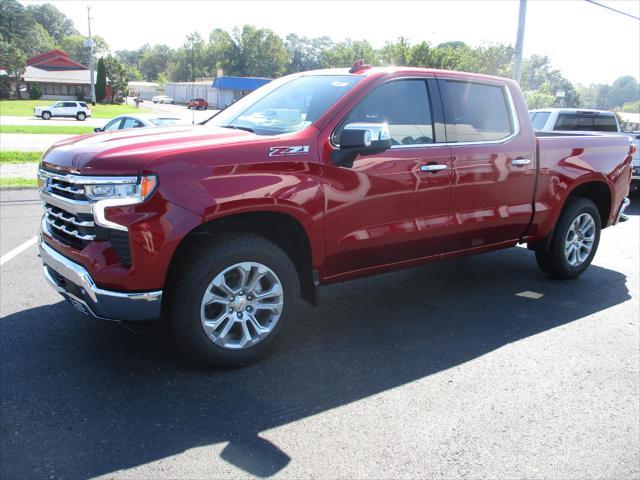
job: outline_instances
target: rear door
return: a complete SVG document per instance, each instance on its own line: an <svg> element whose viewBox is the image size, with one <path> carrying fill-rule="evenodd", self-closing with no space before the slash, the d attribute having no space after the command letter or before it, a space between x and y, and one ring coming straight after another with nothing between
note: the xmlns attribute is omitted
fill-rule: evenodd
<svg viewBox="0 0 640 480"><path fill-rule="evenodd" d="M78 110L77 103L75 102L63 102L63 109L61 110L64 112L60 115L69 116L75 116Z"/></svg>
<svg viewBox="0 0 640 480"><path fill-rule="evenodd" d="M532 202L536 176L535 157L535 144L530 122L520 126L512 97L508 87L500 83L488 80L476 81L462 81L455 77L448 78L443 75L438 80L444 109L447 137L452 156L451 215L450 220L450 250L459 250L488 245L519 238L528 226L532 213Z"/></svg>

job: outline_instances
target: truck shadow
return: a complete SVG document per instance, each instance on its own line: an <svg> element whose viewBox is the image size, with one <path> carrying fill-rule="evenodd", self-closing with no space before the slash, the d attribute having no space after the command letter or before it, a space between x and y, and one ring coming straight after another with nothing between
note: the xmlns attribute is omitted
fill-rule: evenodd
<svg viewBox="0 0 640 480"><path fill-rule="evenodd" d="M279 472L291 460L287 452L262 437L261 432L368 397L470 361L506 345L599 312L630 299L624 274L594 266L575 281L554 281L539 273L530 252L519 248L384 275L324 288L319 309L303 305L298 320L277 352L259 364L231 371L203 371L177 355L165 330L159 327L138 335L113 325L87 319L63 302L10 314L0 322L2 353L2 464L0 473L3 478L92 477L146 464L196 447L220 444L221 458L252 475L263 477Z"/></svg>

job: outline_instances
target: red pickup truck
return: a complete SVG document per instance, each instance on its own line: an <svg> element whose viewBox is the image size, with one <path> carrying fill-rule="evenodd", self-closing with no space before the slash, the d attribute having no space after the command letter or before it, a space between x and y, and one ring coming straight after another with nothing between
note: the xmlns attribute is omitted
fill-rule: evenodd
<svg viewBox="0 0 640 480"><path fill-rule="evenodd" d="M374 68L358 64L352 68L300 73L273 81L199 125L163 127L91 134L58 143L44 155L39 169L40 193L45 208L39 245L47 281L78 309L97 318L128 322L162 317L170 323L176 339L187 354L211 366L236 366L254 361L271 350L295 318L299 297L316 305L321 285L454 257L528 244L545 274L562 278L578 277L590 264L598 246L601 229L619 222L627 204L633 148L626 137L564 132L535 135L519 85L507 79L466 73L412 68Z"/></svg>

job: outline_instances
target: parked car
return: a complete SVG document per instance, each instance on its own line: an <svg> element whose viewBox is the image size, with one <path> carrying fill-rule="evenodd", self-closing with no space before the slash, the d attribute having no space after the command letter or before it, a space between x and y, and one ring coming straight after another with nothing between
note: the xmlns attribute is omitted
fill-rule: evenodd
<svg viewBox="0 0 640 480"><path fill-rule="evenodd" d="M175 125L183 121L178 117L162 116L154 115L150 116L144 115L121 115L111 120L102 127L98 127L93 130L97 132L120 130L134 128L165 126Z"/></svg>
<svg viewBox="0 0 640 480"><path fill-rule="evenodd" d="M202 109L206 110L207 109L209 104L208 103L205 99L201 98L193 98L195 99L190 99L187 103L187 108L189 109L193 108L197 110Z"/></svg>
<svg viewBox="0 0 640 480"><path fill-rule="evenodd" d="M632 159L632 175L631 190L636 191L640 185L640 134L632 132L622 132L616 116L614 112L599 110L568 108L549 108L528 111L535 131L578 131L619 133L628 136L636 146L636 151Z"/></svg>
<svg viewBox="0 0 640 480"><path fill-rule="evenodd" d="M622 135L584 134L534 135L523 95L515 81L486 75L413 68L373 68L359 63L352 68L301 73L279 78L246 96L202 125L119 133L116 139L109 135L77 137L56 144L41 160L39 175L45 212L39 243L45 278L80 311L98 318L132 322L162 317L170 323L175 340L187 354L210 366L236 366L253 362L267 354L287 333L287 327L295 321L298 298L318 304L320 286L435 261L527 244L543 271L554 278L576 278L588 268L597 250L602 229L620 222L627 202L634 146Z"/></svg>
<svg viewBox="0 0 640 480"><path fill-rule="evenodd" d="M174 104L175 100L172 98L168 96L164 95L160 95L152 97L152 103L169 104Z"/></svg>
<svg viewBox="0 0 640 480"><path fill-rule="evenodd" d="M91 116L91 111L87 104L87 103L79 101L60 101L48 106L36 107L34 109L34 114L36 117L40 117L45 120L49 120L53 117L73 117L80 121L84 121L86 118Z"/></svg>

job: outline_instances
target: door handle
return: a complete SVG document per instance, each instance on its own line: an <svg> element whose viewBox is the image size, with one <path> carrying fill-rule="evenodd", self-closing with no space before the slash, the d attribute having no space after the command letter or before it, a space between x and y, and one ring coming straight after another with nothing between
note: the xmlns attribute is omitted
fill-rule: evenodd
<svg viewBox="0 0 640 480"><path fill-rule="evenodd" d="M420 166L420 171L425 172L435 172L444 170L448 169L448 166L443 164L431 164L427 165L424 165Z"/></svg>
<svg viewBox="0 0 640 480"><path fill-rule="evenodd" d="M511 162L512 165L517 166L524 166L529 164L530 162L531 164L531 160L527 158L516 158L518 159L513 159Z"/></svg>

